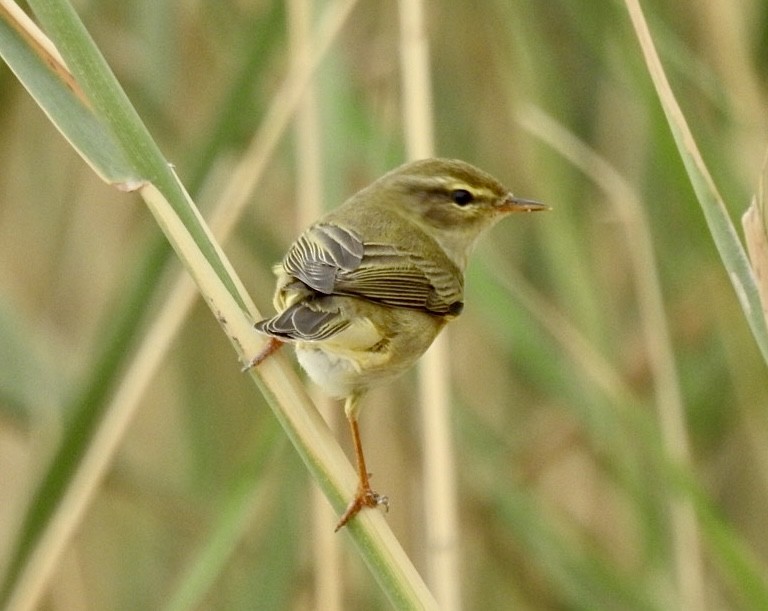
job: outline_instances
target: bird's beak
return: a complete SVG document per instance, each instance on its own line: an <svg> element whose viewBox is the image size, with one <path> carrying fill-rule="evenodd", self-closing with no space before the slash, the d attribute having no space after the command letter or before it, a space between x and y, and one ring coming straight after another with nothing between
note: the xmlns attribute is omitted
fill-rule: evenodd
<svg viewBox="0 0 768 611"><path fill-rule="evenodd" d="M541 203L537 201L519 198L509 193L505 199L499 204L499 209L504 212L526 212L546 210L551 210L550 206Z"/></svg>

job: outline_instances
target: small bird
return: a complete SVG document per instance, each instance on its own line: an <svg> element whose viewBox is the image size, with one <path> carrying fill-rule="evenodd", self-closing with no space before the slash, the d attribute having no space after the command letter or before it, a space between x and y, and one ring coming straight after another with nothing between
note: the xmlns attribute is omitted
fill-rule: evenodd
<svg viewBox="0 0 768 611"><path fill-rule="evenodd" d="M446 323L461 314L464 303L464 273L468 257L478 237L508 213L549 209L539 202L517 198L491 175L463 161L433 158L410 162L391 171L315 222L292 244L281 263L273 268L277 279L274 304L278 314L255 324L255 329L271 338L263 350L248 366L256 366L285 343L293 343L301 367L328 395L345 399L345 413L351 429L359 478L357 491L335 528L336 532L365 507L388 506L388 499L371 490L357 421L361 397L371 385L405 372L427 350Z"/></svg>

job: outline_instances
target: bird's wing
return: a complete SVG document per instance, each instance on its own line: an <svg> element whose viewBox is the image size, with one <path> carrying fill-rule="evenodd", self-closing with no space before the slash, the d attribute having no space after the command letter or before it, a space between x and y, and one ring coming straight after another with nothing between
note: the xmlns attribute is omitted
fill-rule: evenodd
<svg viewBox="0 0 768 611"><path fill-rule="evenodd" d="M392 306L421 309L438 314L458 314L461 309L463 293L463 281L461 273L446 256L437 262L414 249L407 251L380 242L365 242L353 231L331 224L318 224L306 231L293 245L283 261L285 271L314 290L327 295L334 294L360 297Z"/></svg>
<svg viewBox="0 0 768 611"><path fill-rule="evenodd" d="M349 319L343 317L338 309L334 310L323 309L312 302L302 301L292 305L274 317L260 321L255 324L256 331L285 340L321 341L329 338L343 331L350 323Z"/></svg>
<svg viewBox="0 0 768 611"><path fill-rule="evenodd" d="M360 238L353 232L334 224L317 224L305 231L293 244L283 260L283 267L288 274L298 279L314 290L326 294L333 294L337 275L341 272L356 269L360 264L364 255L364 246Z"/></svg>
<svg viewBox="0 0 768 611"><path fill-rule="evenodd" d="M338 273L336 291L343 294L358 294L372 300L398 307L421 309L438 314L458 314L457 308L463 298L463 284L461 275L447 259L438 263L417 252L404 252L390 245L375 243L366 243L363 258L360 265L355 269Z"/></svg>

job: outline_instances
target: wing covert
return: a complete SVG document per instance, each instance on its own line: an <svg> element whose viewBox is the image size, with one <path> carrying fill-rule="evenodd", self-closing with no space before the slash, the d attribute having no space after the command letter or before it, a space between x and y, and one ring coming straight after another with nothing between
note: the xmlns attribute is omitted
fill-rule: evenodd
<svg viewBox="0 0 768 611"><path fill-rule="evenodd" d="M364 253L364 245L358 235L349 230L334 224L319 224L311 227L297 239L283 260L283 266L287 273L297 278L316 291L326 294L333 294L337 275L340 272L357 268L361 263Z"/></svg>
<svg viewBox="0 0 768 611"><path fill-rule="evenodd" d="M261 333L286 340L319 341L327 339L342 331L349 325L350 321L342 316L339 310L330 310L319 307L313 307L312 302L303 301L292 305L274 317L257 322L254 327Z"/></svg>
<svg viewBox="0 0 768 611"><path fill-rule="evenodd" d="M423 250L432 256L426 256L414 246L407 252L382 242L365 242L354 231L329 223L321 223L310 228L296 240L283 261L283 270L315 291L327 295L335 294L359 297L392 306L426 310L434 314L454 315L460 311L463 297L463 277L459 270L441 251L433 248Z"/></svg>
<svg viewBox="0 0 768 611"><path fill-rule="evenodd" d="M428 310L433 313L446 314L455 308L454 304L461 301L463 297L463 284L461 275L449 261L435 262L416 252L403 252L390 245L374 243L366 243L363 259L358 267L352 270L340 272L337 277L336 292L343 294L357 294L372 300L394 306Z"/></svg>

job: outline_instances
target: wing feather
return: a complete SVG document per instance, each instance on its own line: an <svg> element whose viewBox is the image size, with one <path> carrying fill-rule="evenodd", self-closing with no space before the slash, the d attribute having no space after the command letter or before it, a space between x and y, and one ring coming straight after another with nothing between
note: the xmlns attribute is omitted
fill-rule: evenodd
<svg viewBox="0 0 768 611"><path fill-rule="evenodd" d="M380 242L365 242L355 232L330 223L322 223L312 227L299 237L283 260L283 270L315 291L327 295L335 294L360 297L396 307L423 309L436 314L455 314L460 311L463 294L463 276L453 262L444 255L436 260L426 257L413 246L409 251ZM435 257L435 252L442 253L439 249L432 248L428 251Z"/></svg>
<svg viewBox="0 0 768 611"><path fill-rule="evenodd" d="M259 332L286 340L315 341L321 341L329 338L344 330L350 324L350 320L342 317L339 310L328 310L313 306L313 302L302 301L292 305L274 317L257 322L255 327Z"/></svg>
<svg viewBox="0 0 768 611"><path fill-rule="evenodd" d="M325 294L332 294L337 274L341 271L350 270L359 266L364 255L364 245L357 235L348 230L333 224L319 224L313 226L299 237L288 252L283 262L286 271L315 290Z"/></svg>

